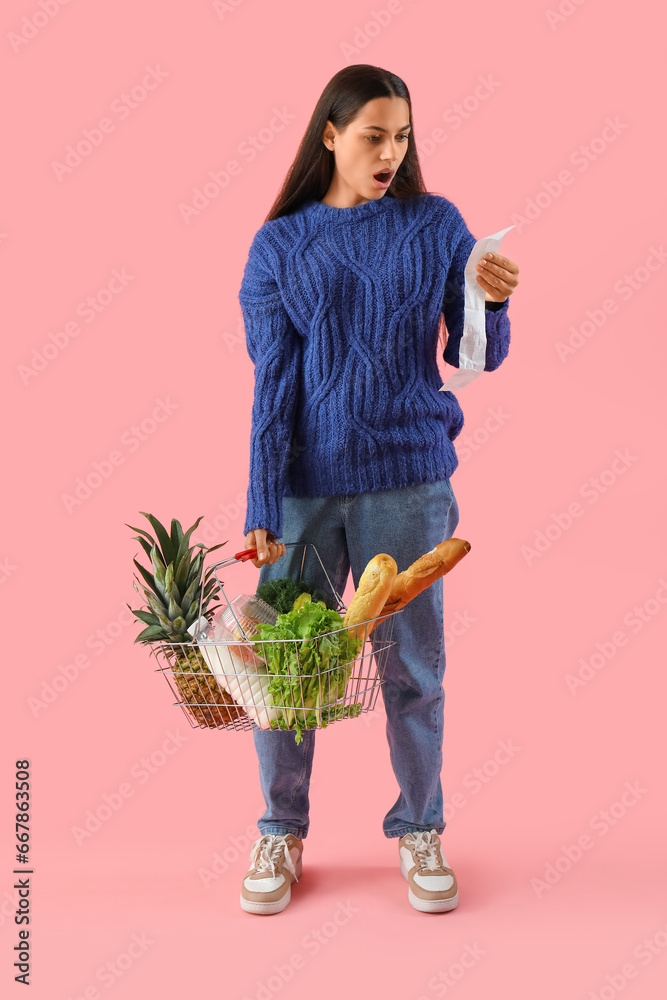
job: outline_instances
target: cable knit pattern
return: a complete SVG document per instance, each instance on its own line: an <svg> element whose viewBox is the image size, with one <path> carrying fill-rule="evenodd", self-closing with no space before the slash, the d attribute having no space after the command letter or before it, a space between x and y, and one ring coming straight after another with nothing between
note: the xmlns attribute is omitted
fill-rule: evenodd
<svg viewBox="0 0 667 1000"><path fill-rule="evenodd" d="M463 413L453 392L439 392L443 380L437 366L439 312L443 310L448 334L443 360L456 367L463 328L464 300L464 268L475 241L456 206L443 196L424 194L401 200L386 195L350 208L336 208L311 199L290 215L264 223L252 241L239 294L249 354L255 366L247 514L243 533L261 527L282 538L282 496L327 496L405 487L450 477L459 463L453 443L463 426ZM508 301L486 310L487 353L485 371L499 367L509 351Z"/></svg>

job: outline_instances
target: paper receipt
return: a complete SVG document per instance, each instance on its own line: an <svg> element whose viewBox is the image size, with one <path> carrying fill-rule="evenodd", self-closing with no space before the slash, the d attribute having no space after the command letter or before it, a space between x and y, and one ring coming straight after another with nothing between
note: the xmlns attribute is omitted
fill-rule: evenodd
<svg viewBox="0 0 667 1000"><path fill-rule="evenodd" d="M459 347L459 367L441 387L439 391L459 390L469 384L483 371L486 360L486 324L485 291L477 281L477 264L486 253L498 251L505 234L516 226L512 225L500 231L477 241L474 245L465 267L464 304L463 332Z"/></svg>

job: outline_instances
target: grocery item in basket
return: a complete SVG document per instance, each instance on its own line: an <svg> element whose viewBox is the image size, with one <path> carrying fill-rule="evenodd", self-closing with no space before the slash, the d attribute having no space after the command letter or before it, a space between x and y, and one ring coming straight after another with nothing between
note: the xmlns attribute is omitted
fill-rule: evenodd
<svg viewBox="0 0 667 1000"><path fill-rule="evenodd" d="M394 578L387 600L382 610L382 614L389 614L401 610L405 605L439 578L447 573L469 552L471 547L468 541L456 537L444 541L422 556ZM369 634L384 618L380 616L370 629Z"/></svg>
<svg viewBox="0 0 667 1000"><path fill-rule="evenodd" d="M265 661L270 674L269 692L278 714L272 728L295 730L295 743L300 744L303 730L325 726L336 719L359 715L361 704L335 704L343 699L356 657L363 644L344 628L343 620L337 612L312 601L277 618L275 625L261 625L254 648Z"/></svg>
<svg viewBox="0 0 667 1000"><path fill-rule="evenodd" d="M240 595L232 603L233 615L227 607L221 611L217 620L226 628L232 632L233 636L243 641L255 634L260 624L275 624L278 612L257 596Z"/></svg>
<svg viewBox="0 0 667 1000"><path fill-rule="evenodd" d="M185 532L179 520L173 518L169 529L153 515L142 511L154 533L130 525L149 560L147 567L134 559L134 564L141 574L141 579L135 576L134 588L145 601L143 608L129 610L146 626L133 641L150 647L168 667L163 673L173 691L172 679L182 708L193 724L214 728L243 718L242 713L233 701L216 683L196 647L192 644L190 628L199 608L203 619L219 598L215 592L211 592L213 571L210 567L203 571L203 557L228 543L224 542L209 548L200 542L190 546L190 537L202 519L200 516Z"/></svg>
<svg viewBox="0 0 667 1000"><path fill-rule="evenodd" d="M266 664L253 651L251 642L263 622L275 621L275 612L262 601L247 595L239 595L229 606L219 611L208 627L197 639L201 652L220 685L261 729L270 729L277 716L271 705ZM245 638L241 635L239 626L244 630Z"/></svg>
<svg viewBox="0 0 667 1000"><path fill-rule="evenodd" d="M283 614L293 610L296 601L302 594L310 593L313 601L323 600L327 606L332 606L331 595L327 595L323 592L316 590L303 580L296 580L286 577L266 581L257 587L256 596L261 599L276 610L278 614Z"/></svg>
<svg viewBox="0 0 667 1000"><path fill-rule="evenodd" d="M397 564L391 555L382 553L373 557L368 563L362 574L352 601L345 615L344 623L349 629L351 635L363 641L372 629L372 625L359 624L374 618L381 612L389 595L393 582L397 575Z"/></svg>

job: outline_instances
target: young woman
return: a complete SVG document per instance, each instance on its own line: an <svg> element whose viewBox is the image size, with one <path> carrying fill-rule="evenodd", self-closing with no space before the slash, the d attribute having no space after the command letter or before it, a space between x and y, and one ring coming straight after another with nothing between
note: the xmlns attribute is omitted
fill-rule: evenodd
<svg viewBox="0 0 667 1000"><path fill-rule="evenodd" d="M463 328L465 266L475 241L457 208L446 198L426 191L419 165L409 91L400 77L372 65L351 65L336 74L323 91L276 202L252 241L239 295L255 377L245 544L256 549L260 580L297 575L303 547L286 550L283 542L313 542L337 592L342 594L351 568L355 587L368 561L381 551L392 555L400 571L455 532L460 512L449 480L458 463L453 443L464 422L456 396L443 391L437 363L438 335L448 332L443 359L456 367ZM400 870L409 882L409 903L429 913L452 909L458 902L457 881L442 852L439 835L445 830L441 781L444 693L443 579L438 580L395 616L393 639L385 664L383 692L390 759L401 793L384 818L384 836L398 839ZM253 730L265 808L241 890L241 907L252 913L276 913L289 903L292 882L300 876L303 841L309 829L309 787L316 733L310 729L299 746L290 731ZM479 265L477 281L486 294L487 371L495 370L508 354L510 329L506 306L518 282L518 265L496 254ZM302 573L312 585L326 587L313 560Z"/></svg>

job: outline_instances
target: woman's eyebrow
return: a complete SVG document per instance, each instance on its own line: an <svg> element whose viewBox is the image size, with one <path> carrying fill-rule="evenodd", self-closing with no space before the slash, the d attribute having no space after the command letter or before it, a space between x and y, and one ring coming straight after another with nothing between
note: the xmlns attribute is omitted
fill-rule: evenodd
<svg viewBox="0 0 667 1000"><path fill-rule="evenodd" d="M362 126L363 129L371 129L376 130L381 132L385 132L389 130L387 130L380 126L374 125ZM408 124L398 129L398 131L404 131L412 126Z"/></svg>

